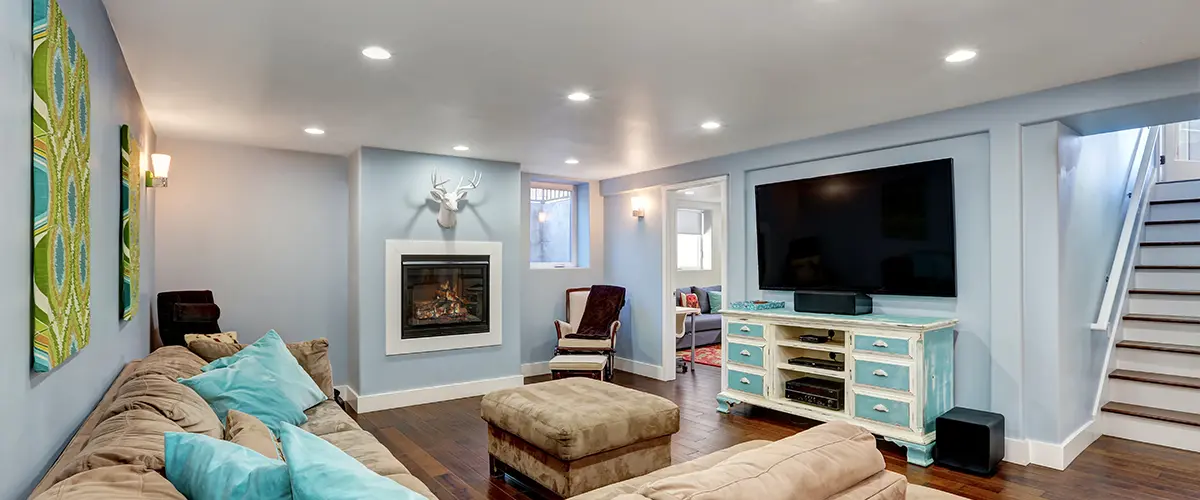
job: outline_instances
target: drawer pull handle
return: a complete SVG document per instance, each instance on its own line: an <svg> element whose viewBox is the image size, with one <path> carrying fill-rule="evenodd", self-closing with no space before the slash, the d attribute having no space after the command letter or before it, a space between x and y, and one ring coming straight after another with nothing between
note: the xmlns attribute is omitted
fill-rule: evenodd
<svg viewBox="0 0 1200 500"><path fill-rule="evenodd" d="M889 409L884 405L882 404L878 404L873 407L873 411L885 413L889 413Z"/></svg>
<svg viewBox="0 0 1200 500"><path fill-rule="evenodd" d="M750 383L750 380L746 377L742 377L739 382L742 384L747 385L751 384Z"/></svg>
<svg viewBox="0 0 1200 500"><path fill-rule="evenodd" d="M875 347L883 348L887 348L890 346L889 345L886 341L882 340L876 340L872 345Z"/></svg>
<svg viewBox="0 0 1200 500"><path fill-rule="evenodd" d="M744 350L741 351L740 354L745 357L750 357L751 355L750 351L744 349Z"/></svg>
<svg viewBox="0 0 1200 500"><path fill-rule="evenodd" d="M882 377L888 377L888 373L882 369L877 369L873 371L873 375L875 376Z"/></svg>
<svg viewBox="0 0 1200 500"><path fill-rule="evenodd" d="M742 326L739 331L742 332L750 332L751 330L752 329L748 326Z"/></svg>

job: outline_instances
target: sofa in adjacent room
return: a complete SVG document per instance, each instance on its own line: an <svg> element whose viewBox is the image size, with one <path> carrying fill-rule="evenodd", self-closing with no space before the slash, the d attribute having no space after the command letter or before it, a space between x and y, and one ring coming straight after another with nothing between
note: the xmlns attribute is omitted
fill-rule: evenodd
<svg viewBox="0 0 1200 500"><path fill-rule="evenodd" d="M721 341L722 317L715 312L720 306L719 302L714 308L709 296L710 291L721 291L721 285L702 287L691 286L679 288L674 292L675 301L676 305L684 305L681 298L687 294L695 293L698 297L701 314L697 316L690 316L685 321L685 334L677 339L677 350L691 349L692 344L692 322L695 322L696 347L714 344L719 344Z"/></svg>
<svg viewBox="0 0 1200 500"><path fill-rule="evenodd" d="M162 347L142 360L128 363L29 498L40 500L71 498L134 498L177 499L183 498L161 474L164 467L164 432L193 432L220 439L225 432L217 416L198 394L175 380L196 376L207 362L183 346ZM372 471L432 500L437 499L428 488L416 478L371 434L363 429L331 398L303 412L308 418L301 428L324 439L360 462ZM329 374L328 356L318 356L322 366L312 367L313 359L305 359L300 363L329 397L333 393L331 380L317 380L320 373Z"/></svg>

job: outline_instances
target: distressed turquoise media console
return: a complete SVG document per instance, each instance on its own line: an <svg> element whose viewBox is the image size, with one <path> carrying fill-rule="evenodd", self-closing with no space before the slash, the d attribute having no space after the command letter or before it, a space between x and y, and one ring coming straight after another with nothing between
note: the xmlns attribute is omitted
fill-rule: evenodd
<svg viewBox="0 0 1200 500"><path fill-rule="evenodd" d="M879 314L849 316L793 312L789 303L788 308L758 311L723 310L724 328L722 339L725 361L722 368L723 389L717 398L719 411L728 413L732 405L746 403L822 421L848 420L907 449L909 462L923 466L931 465L936 419L954 406L954 319L908 317ZM841 410L831 410L785 398L785 383L801 377L814 377L844 383L844 396ZM789 364L789 359L801 357L841 360L844 367L842 371ZM801 342L801 336L814 335L829 339L826 343Z"/></svg>

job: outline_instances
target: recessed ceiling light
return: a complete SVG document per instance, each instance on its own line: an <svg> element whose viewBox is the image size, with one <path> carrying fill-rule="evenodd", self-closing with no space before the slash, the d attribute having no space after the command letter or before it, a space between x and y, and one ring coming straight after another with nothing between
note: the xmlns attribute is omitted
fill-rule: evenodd
<svg viewBox="0 0 1200 500"><path fill-rule="evenodd" d="M694 195L695 193L695 191L689 190L688 191L684 191L684 194L687 195Z"/></svg>
<svg viewBox="0 0 1200 500"><path fill-rule="evenodd" d="M325 130L318 127L309 127L303 130L310 135L323 135L326 133Z"/></svg>
<svg viewBox="0 0 1200 500"><path fill-rule="evenodd" d="M958 63L968 61L975 58L977 55L976 51L967 49L963 49L954 52L945 57L945 61L951 63Z"/></svg>
<svg viewBox="0 0 1200 500"><path fill-rule="evenodd" d="M565 160L566 165L567 164L572 164L570 165L578 164L579 160L575 158L569 158Z"/></svg>
<svg viewBox="0 0 1200 500"><path fill-rule="evenodd" d="M456 151L467 151L471 149L467 145L463 145L457 145L452 148Z"/></svg>
<svg viewBox="0 0 1200 500"><path fill-rule="evenodd" d="M375 46L363 48L362 53L365 57L376 60L383 60L390 59L392 55L389 51L381 47Z"/></svg>
<svg viewBox="0 0 1200 500"><path fill-rule="evenodd" d="M578 91L568 95L567 98L572 101L581 102L590 100L591 96L584 92Z"/></svg>
<svg viewBox="0 0 1200 500"><path fill-rule="evenodd" d="M721 123L717 121L710 121L703 122L701 125L702 128L708 130L714 130L718 129L722 127Z"/></svg>

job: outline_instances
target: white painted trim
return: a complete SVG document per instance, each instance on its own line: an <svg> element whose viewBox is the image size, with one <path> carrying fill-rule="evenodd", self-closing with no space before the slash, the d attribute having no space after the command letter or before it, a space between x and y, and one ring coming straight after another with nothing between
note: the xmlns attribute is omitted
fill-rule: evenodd
<svg viewBox="0 0 1200 500"><path fill-rule="evenodd" d="M385 393L356 396L357 403L354 407L358 413L367 413L371 412L483 395L498 390L524 386L524 375L514 375L504 377L398 391Z"/></svg>
<svg viewBox="0 0 1200 500"><path fill-rule="evenodd" d="M672 360L671 370L665 370L661 367L638 361L618 357L615 358L614 369L659 380L666 381L674 380L674 364ZM668 379L666 375L672 376Z"/></svg>
<svg viewBox="0 0 1200 500"><path fill-rule="evenodd" d="M1101 436L1101 430L1096 420L1092 420L1083 425L1061 443L1057 444L1031 440L1005 439L1005 461L1021 465L1034 464L1058 470L1064 470L1089 446Z"/></svg>
<svg viewBox="0 0 1200 500"><path fill-rule="evenodd" d="M526 363L521 366L522 375L526 377L534 376L547 375L551 373L549 361L544 361L542 362Z"/></svg>
<svg viewBox="0 0 1200 500"><path fill-rule="evenodd" d="M1005 438L1005 453L1003 461L1025 466L1030 464L1030 448L1028 440Z"/></svg>
<svg viewBox="0 0 1200 500"><path fill-rule="evenodd" d="M414 353L502 345L502 331L503 289L502 285L503 247L501 242L451 240L445 241L387 240L385 263L386 356ZM403 283L402 258L404 254L489 255L489 331L484 333L413 339L402 339L399 308Z"/></svg>
<svg viewBox="0 0 1200 500"><path fill-rule="evenodd" d="M342 399L346 404L357 411L358 394L350 385L339 385L334 388L339 392Z"/></svg>

